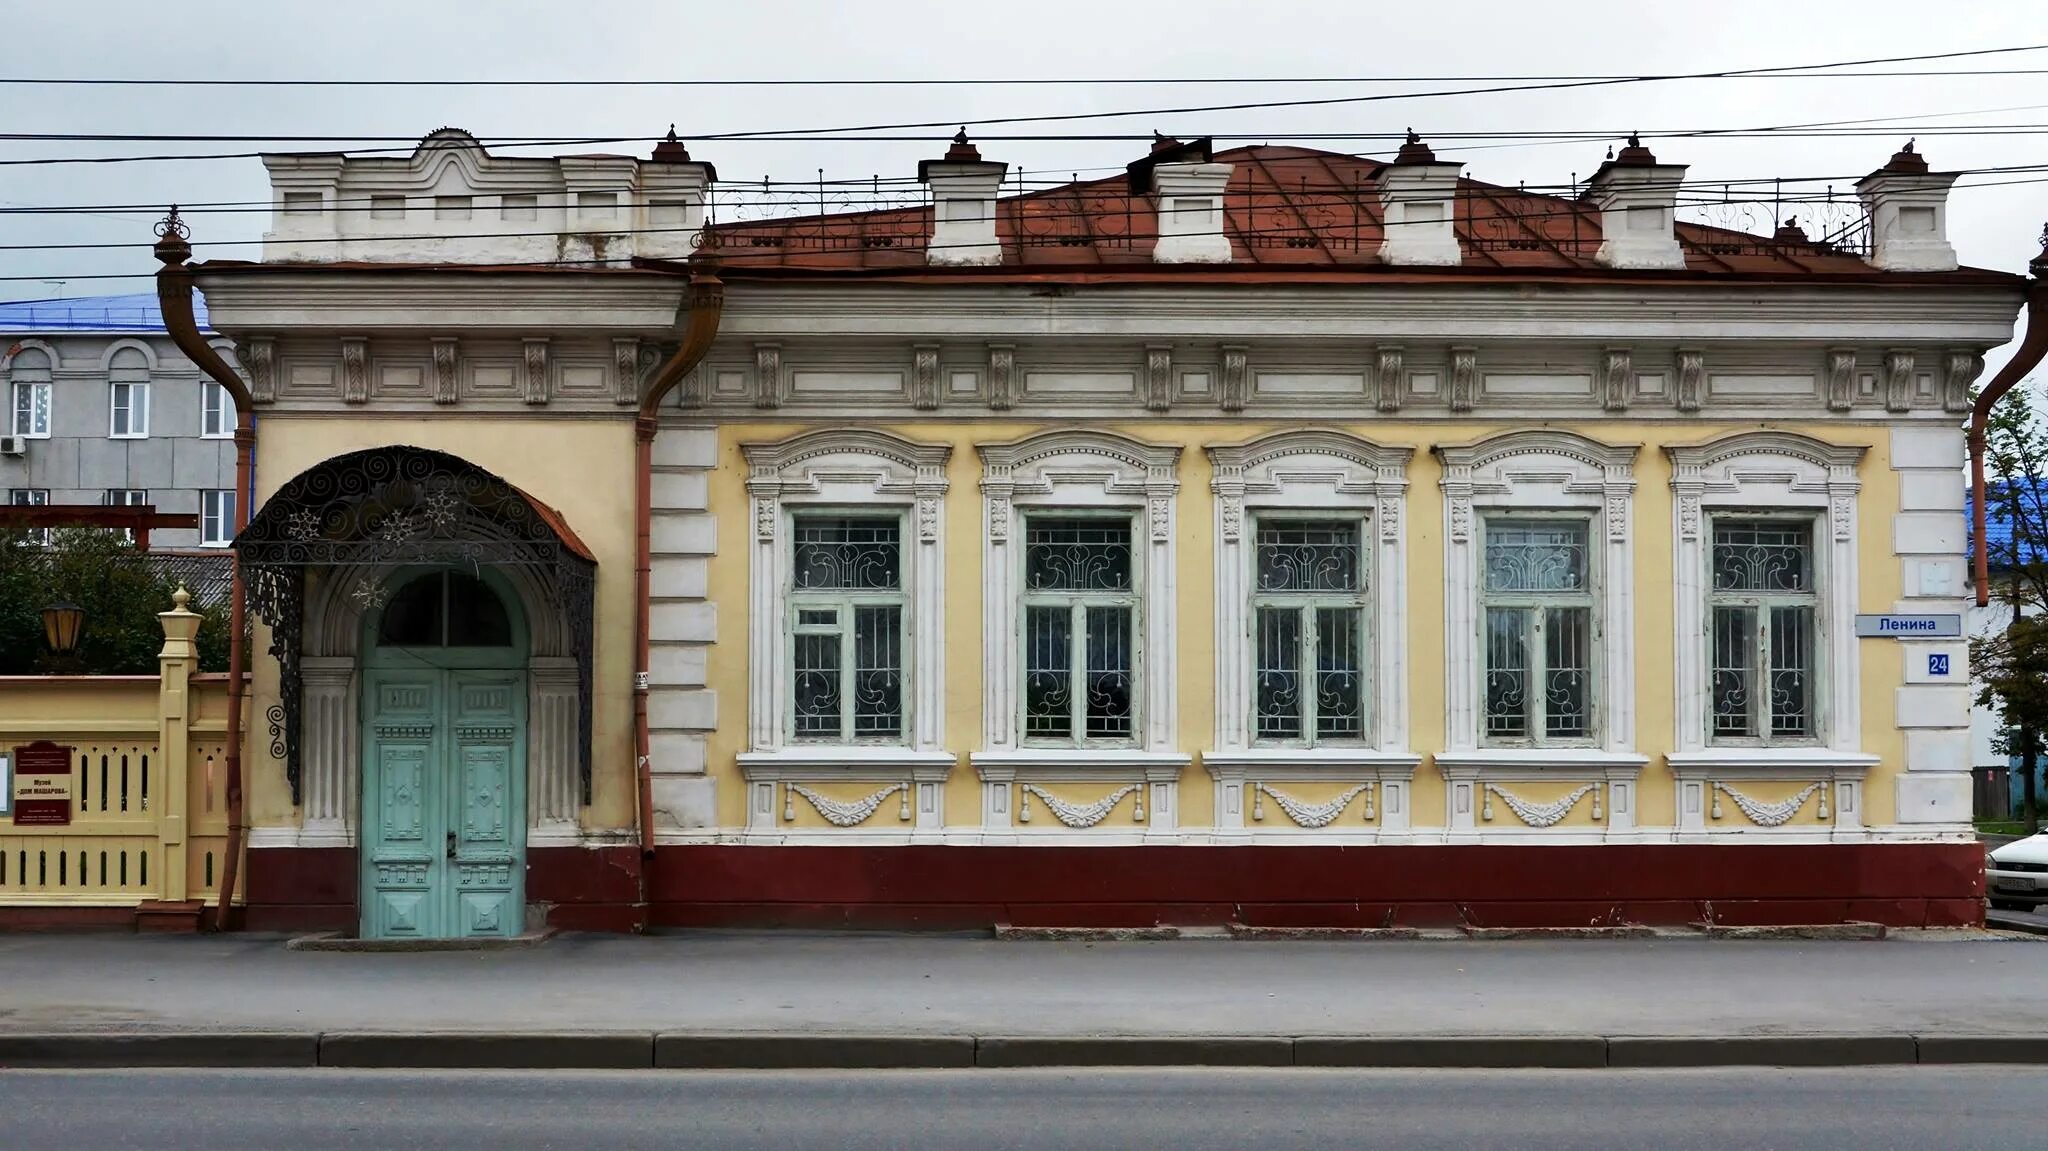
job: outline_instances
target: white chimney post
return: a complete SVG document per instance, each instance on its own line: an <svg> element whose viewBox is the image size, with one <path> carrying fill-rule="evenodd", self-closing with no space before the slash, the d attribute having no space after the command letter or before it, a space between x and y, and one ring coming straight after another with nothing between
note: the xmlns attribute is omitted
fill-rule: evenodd
<svg viewBox="0 0 2048 1151"><path fill-rule="evenodd" d="M931 187L933 200L933 229L927 249L927 263L938 265L994 265L1002 262L1002 250L996 234L995 204L1007 167L1005 163L983 161L977 149L969 142L963 127L942 159L919 162L919 180Z"/></svg>
<svg viewBox="0 0 2048 1151"><path fill-rule="evenodd" d="M1855 184L1872 225L1872 252L1868 262L1886 271L1948 271L1958 268L1958 258L1946 235L1946 199L1959 172L1933 173L1910 140L1888 163Z"/></svg>
<svg viewBox="0 0 2048 1151"><path fill-rule="evenodd" d="M709 187L717 178L713 165L693 161L671 125L667 137L655 145L651 160L638 163L635 209L635 255L663 259L687 259L698 248L705 222L706 201Z"/></svg>
<svg viewBox="0 0 2048 1151"><path fill-rule="evenodd" d="M1379 250L1380 261L1388 264L1456 266L1462 262L1462 252L1455 233L1455 198L1462 164L1437 161L1430 150L1411 129L1395 160L1381 169L1374 180L1382 208L1384 240Z"/></svg>
<svg viewBox="0 0 2048 1151"><path fill-rule="evenodd" d="M1159 233L1153 252L1154 263L1229 263L1233 258L1231 243L1224 229L1226 190L1235 166L1226 162L1161 163L1151 168Z"/></svg>
<svg viewBox="0 0 2048 1151"><path fill-rule="evenodd" d="M1601 211L1602 243L1595 256L1597 262L1616 269L1677 270L1685 268L1685 256L1675 234L1675 202L1688 166L1660 164L1633 134L1618 156L1605 162L1592 177L1586 195Z"/></svg>

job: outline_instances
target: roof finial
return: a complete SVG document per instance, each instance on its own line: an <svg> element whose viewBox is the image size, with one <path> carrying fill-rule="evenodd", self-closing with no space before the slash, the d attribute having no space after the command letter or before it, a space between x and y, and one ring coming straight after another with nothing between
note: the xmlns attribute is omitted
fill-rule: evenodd
<svg viewBox="0 0 2048 1151"><path fill-rule="evenodd" d="M1611 144L1607 147L1605 154L1605 159L1611 162L1614 158L1614 151Z"/></svg>
<svg viewBox="0 0 2048 1151"><path fill-rule="evenodd" d="M155 257L166 266L182 264L187 261L192 253L189 237L189 229L180 217L177 205L171 204L166 216L154 226L154 232L159 238L153 248Z"/></svg>
<svg viewBox="0 0 2048 1151"><path fill-rule="evenodd" d="M962 124L952 141L957 144L964 144L970 142L964 124Z"/></svg>
<svg viewBox="0 0 2048 1151"><path fill-rule="evenodd" d="M1914 138L1909 138L1901 150L1906 153L1914 153L1916 150L1916 137Z"/></svg>
<svg viewBox="0 0 2048 1151"><path fill-rule="evenodd" d="M1437 162L1433 152L1412 127L1407 130L1405 142L1396 153L1394 162L1398 164L1424 164Z"/></svg>
<svg viewBox="0 0 2048 1151"><path fill-rule="evenodd" d="M1642 146L1637 132L1633 131L1629 134L1628 141L1628 146L1634 148Z"/></svg>
<svg viewBox="0 0 2048 1151"><path fill-rule="evenodd" d="M675 125L671 122L665 137L656 143L652 155L653 161L667 163L690 163L691 158L684 143L680 140L676 132Z"/></svg>

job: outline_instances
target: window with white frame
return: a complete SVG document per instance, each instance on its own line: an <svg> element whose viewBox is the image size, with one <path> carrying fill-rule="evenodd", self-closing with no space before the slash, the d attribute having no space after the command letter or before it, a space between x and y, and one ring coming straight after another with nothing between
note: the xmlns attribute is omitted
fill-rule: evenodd
<svg viewBox="0 0 2048 1151"><path fill-rule="evenodd" d="M10 489L8 504L19 507L36 506L46 506L50 504L50 491L46 489ZM41 546L47 546L51 541L51 531L47 528L29 530L26 537L29 542Z"/></svg>
<svg viewBox="0 0 2048 1151"><path fill-rule="evenodd" d="M1863 446L1830 443L1789 432L1764 430L1737 433L1701 444L1667 446L1677 504L1674 602L1679 756L1745 755L1744 749L1785 745L1847 753L1859 752L1861 687L1853 620L1857 607L1857 507Z"/></svg>
<svg viewBox="0 0 2048 1151"><path fill-rule="evenodd" d="M145 489L108 489L103 496L103 503L109 507L128 506L146 506L149 502L149 492ZM124 542L133 542L133 530L120 528L120 535Z"/></svg>
<svg viewBox="0 0 2048 1151"><path fill-rule="evenodd" d="M51 433L52 387L49 356L39 349L29 348L17 353L12 365L12 384L10 434L30 438L48 438Z"/></svg>
<svg viewBox="0 0 2048 1151"><path fill-rule="evenodd" d="M1709 610L1711 735L1715 742L1811 739L1814 735L1818 602L1812 517L1769 517L1744 514L1718 514L1711 517Z"/></svg>
<svg viewBox="0 0 2048 1151"><path fill-rule="evenodd" d="M233 435L235 423L235 407L225 388L216 381L208 380L202 383L202 421L201 434L203 438L229 438Z"/></svg>
<svg viewBox="0 0 2048 1151"><path fill-rule="evenodd" d="M790 612L791 737L796 741L899 743L904 738L905 592L901 515L805 513L792 516Z"/></svg>
<svg viewBox="0 0 2048 1151"><path fill-rule="evenodd" d="M1254 670L1253 741L1308 747L1362 741L1366 733L1369 618L1366 609L1366 561L1363 520L1268 512L1256 516L1253 563L1252 616Z"/></svg>
<svg viewBox="0 0 2048 1151"><path fill-rule="evenodd" d="M109 435L113 438L146 438L148 434L149 384L146 378L138 380L114 380L110 385L110 398L111 414Z"/></svg>
<svg viewBox="0 0 2048 1151"><path fill-rule="evenodd" d="M871 766L891 747L912 758L937 751L942 738L944 651L943 503L948 445L918 443L885 432L833 427L769 443L743 444L752 509L749 640L758 657L751 666L748 700L749 756L770 760L788 753L808 763L834 759L834 747L847 747L853 760Z"/></svg>
<svg viewBox="0 0 2048 1151"><path fill-rule="evenodd" d="M1033 769L1057 761L1080 770L1130 766L1156 756L1178 760L1174 697L1175 635L1174 525L1180 448L1098 431L1065 428L976 448L982 459L982 600L984 683L982 748L974 753L976 767L1006 772L1021 761ZM1069 749L1070 759L1049 749Z"/></svg>
<svg viewBox="0 0 2048 1151"><path fill-rule="evenodd" d="M1484 666L1484 742L1496 745L1583 743L1593 738L1594 579L1589 520L1583 517L1536 517L1502 515L1483 518L1484 551L1481 589Z"/></svg>
<svg viewBox="0 0 2048 1151"><path fill-rule="evenodd" d="M216 489L202 491L201 545L209 547L224 547L231 544L235 530L236 504L234 491Z"/></svg>
<svg viewBox="0 0 2048 1151"><path fill-rule="evenodd" d="M1026 516L1022 608L1024 662L1022 670L1023 735L1028 742L1130 743L1136 732L1136 619L1139 605L1133 545L1134 527L1131 517L1046 512Z"/></svg>
<svg viewBox="0 0 2048 1151"><path fill-rule="evenodd" d="M1510 431L1467 444L1438 446L1445 502L1446 751L1452 755L1498 751L1477 761L1577 762L1588 756L1635 755L1633 532L1634 445L1610 445L1557 428Z"/></svg>

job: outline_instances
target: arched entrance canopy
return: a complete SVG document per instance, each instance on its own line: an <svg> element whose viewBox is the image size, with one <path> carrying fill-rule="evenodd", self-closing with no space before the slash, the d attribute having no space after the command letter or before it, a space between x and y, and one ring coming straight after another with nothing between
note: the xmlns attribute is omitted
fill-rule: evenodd
<svg viewBox="0 0 2048 1151"><path fill-rule="evenodd" d="M548 587L550 600L560 605L578 675L581 801L589 803L595 558L556 512L502 478L449 453L394 444L335 456L292 478L265 503L233 543L246 575L251 605L273 632L270 651L280 664L280 703L271 710L272 756L284 759L295 805L301 802L301 678L307 574L312 569L373 572L442 564L476 571L486 567L521 568ZM394 590L366 575L346 593L364 610L380 607Z"/></svg>

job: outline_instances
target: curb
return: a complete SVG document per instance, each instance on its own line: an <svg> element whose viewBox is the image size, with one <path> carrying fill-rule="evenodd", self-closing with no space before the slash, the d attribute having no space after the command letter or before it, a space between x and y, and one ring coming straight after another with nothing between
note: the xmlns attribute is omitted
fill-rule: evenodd
<svg viewBox="0 0 2048 1151"><path fill-rule="evenodd" d="M412 1034L382 1033L324 1033L318 1039L318 1066L360 1068L636 1069L654 1066L654 1037L648 1033L434 1033Z"/></svg>
<svg viewBox="0 0 2048 1151"><path fill-rule="evenodd" d="M247 1068L626 1069L768 1070L1113 1067L1212 1067L1581 1069L1995 1064L2048 1066L2048 1035L1831 1035L1727 1036L1474 1035L1470 1036L1101 1035L1023 1036L621 1032L545 1033L220 1032L0 1034L0 1068L243 1067Z"/></svg>
<svg viewBox="0 0 2048 1151"><path fill-rule="evenodd" d="M663 1033L653 1037L653 1067L671 1069L893 1069L966 1068L976 1067L977 1041L974 1036L890 1036L742 1034L719 1035Z"/></svg>

